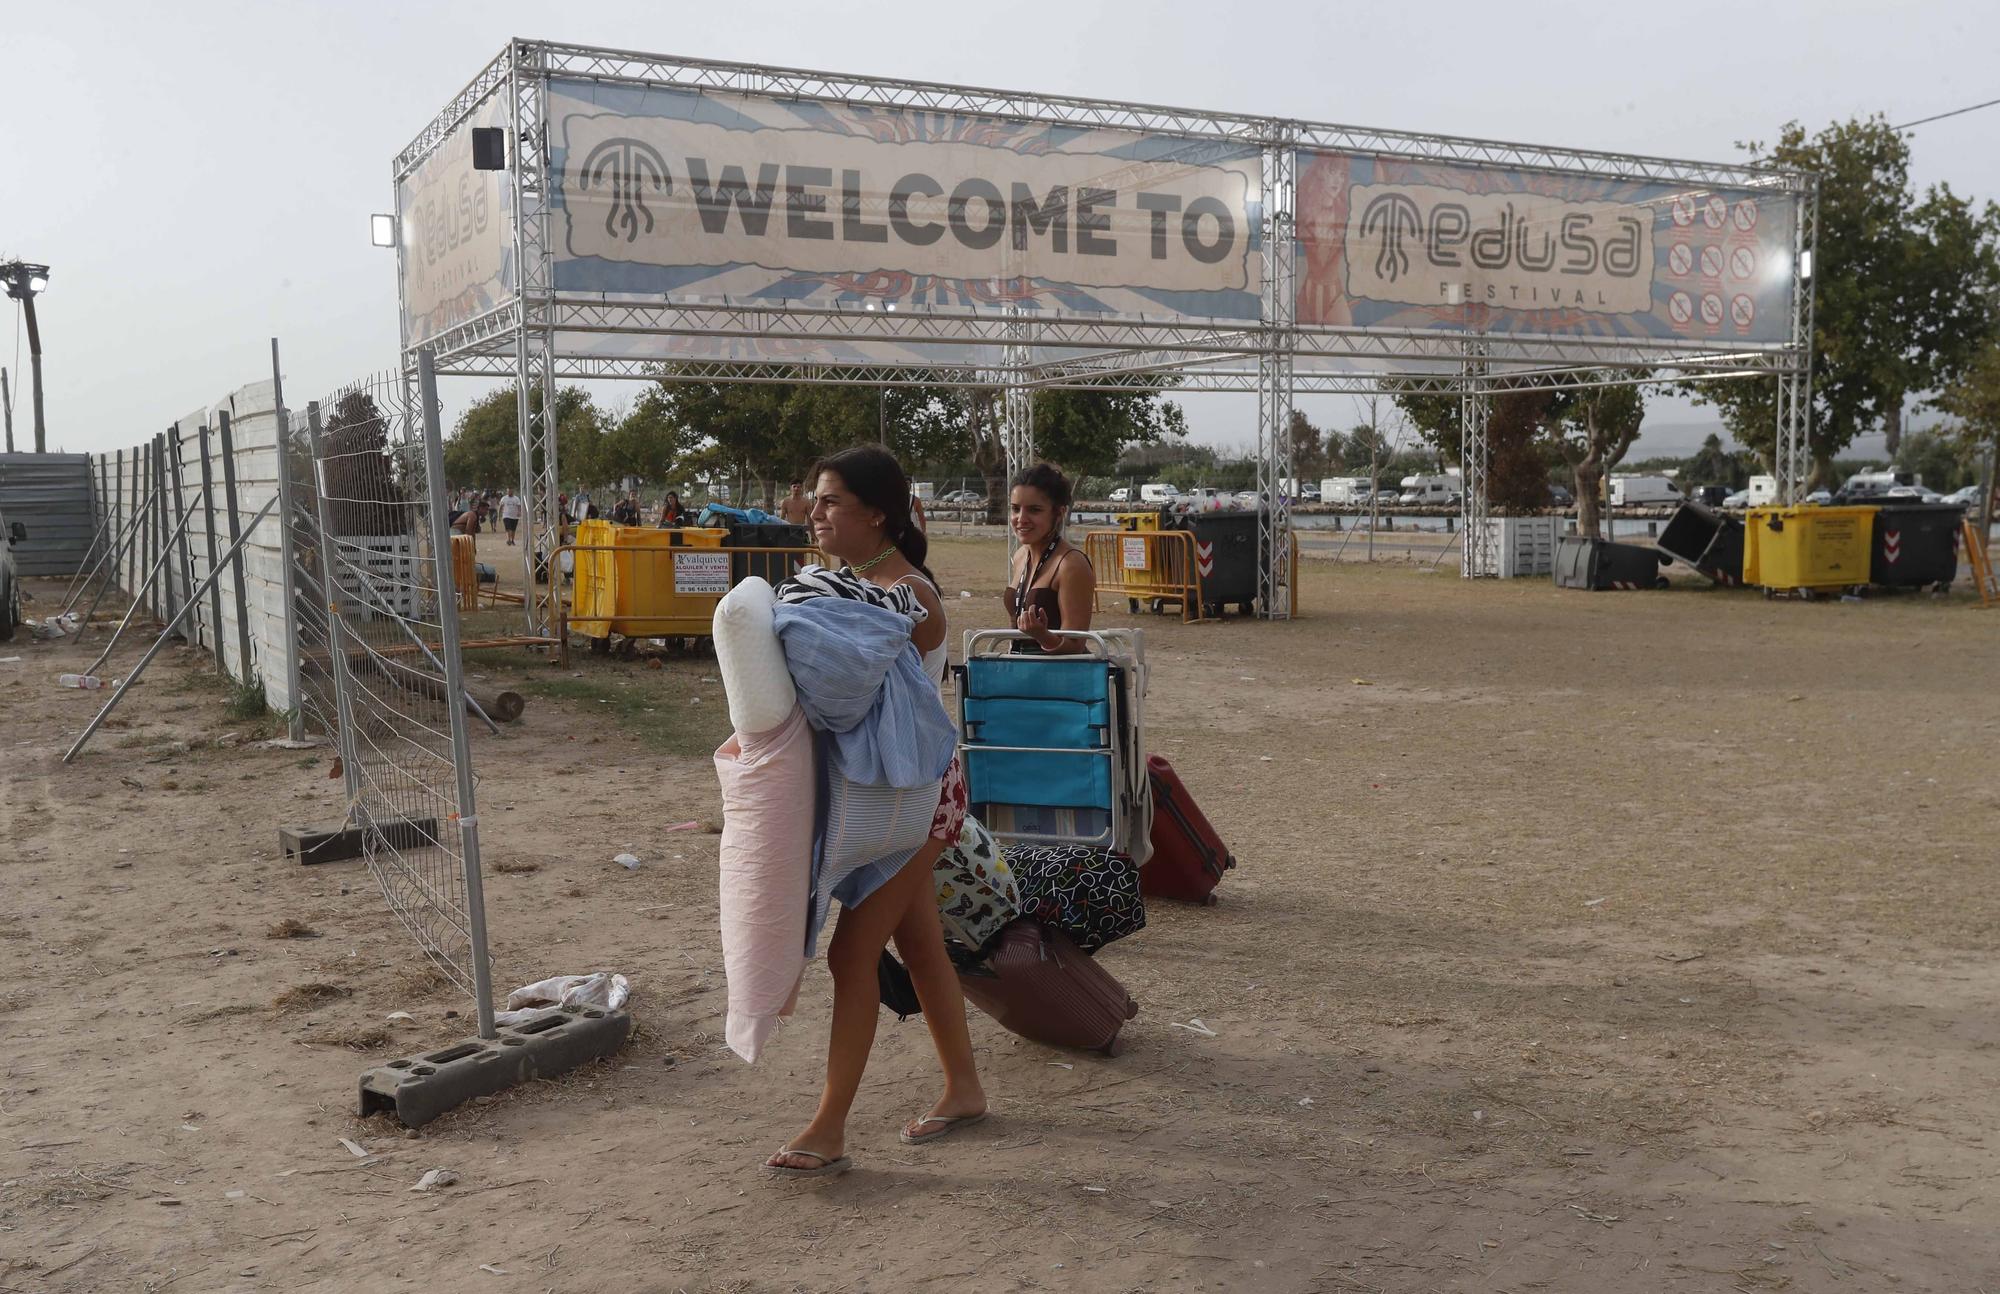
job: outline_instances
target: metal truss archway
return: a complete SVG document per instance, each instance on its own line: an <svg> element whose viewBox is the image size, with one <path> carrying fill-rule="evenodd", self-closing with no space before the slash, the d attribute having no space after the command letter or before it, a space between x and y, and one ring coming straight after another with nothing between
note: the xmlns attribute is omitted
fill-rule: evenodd
<svg viewBox="0 0 2000 1294"><path fill-rule="evenodd" d="M1486 405L1502 392L1702 378L1777 378L1776 470L1781 500L1794 501L1806 481L1817 177L1744 163L1711 163L652 55L518 39L478 73L396 159L404 364L429 348L440 374L514 379L519 393L520 471L530 512L524 563L557 547L558 454L553 414L556 381L679 375L694 380L1003 387L1008 471L1033 458L1030 394L1037 389L1159 389L1254 393L1258 402L1259 489L1273 501L1259 530L1270 578L1262 613L1289 615L1291 409L1297 394L1451 393L1460 396L1465 436L1462 518L1471 573L1486 530ZM564 282L560 226L581 189L559 111L579 97L626 112L649 97L675 96L716 110L762 105L791 124L837 113L862 122L974 122L994 128L1165 140L1232 161L1256 182L1243 207L1246 247L1260 282L1235 315L1149 306L1148 297L1112 292L1082 308L1050 307L1030 264L1002 255L996 276L911 293L901 275L821 275L839 291L714 290L609 279ZM1569 274L1533 264L1525 231L1512 277L1467 268L1465 289L1439 282L1444 306L1410 296L1417 274L1366 297L1368 220L1330 226L1323 171L1335 166L1350 195L1394 189L1400 204L1445 193L1411 246L1437 265L1455 265L1482 202L1561 203L1563 244L1597 271L1594 219L1644 223L1646 296L1624 313L1646 327L1554 307L1538 314L1493 300L1497 281L1536 293L1530 271ZM477 291L460 287L443 307L423 275L432 225L458 240L462 219L423 204L423 191L480 125L503 131L507 167L490 190L466 189L461 165L457 193L500 205L499 265ZM1759 267L1759 293L1730 296L1721 258L1728 238ZM1409 258L1392 231L1372 267L1394 278ZM1142 169L1144 152L1127 147L1110 178ZM1667 273L1686 276L1687 292L1657 287ZM1346 270L1344 281L1323 264L1329 246ZM850 203L880 217L880 194ZM1555 228L1535 231L1553 248Z"/></svg>

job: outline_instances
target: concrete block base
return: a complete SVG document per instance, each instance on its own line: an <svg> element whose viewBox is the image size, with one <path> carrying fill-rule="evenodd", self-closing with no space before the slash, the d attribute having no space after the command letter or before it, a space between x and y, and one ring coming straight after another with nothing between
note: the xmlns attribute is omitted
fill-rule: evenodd
<svg viewBox="0 0 2000 1294"><path fill-rule="evenodd" d="M570 1006L548 1009L512 1027L500 1027L494 1040L472 1039L441 1050L388 1062L364 1072L360 1080L358 1113L364 1117L380 1112L392 1113L404 1126L416 1128L477 1097L490 1095L527 1081L552 1077L620 1050L634 1027L629 1011Z"/></svg>

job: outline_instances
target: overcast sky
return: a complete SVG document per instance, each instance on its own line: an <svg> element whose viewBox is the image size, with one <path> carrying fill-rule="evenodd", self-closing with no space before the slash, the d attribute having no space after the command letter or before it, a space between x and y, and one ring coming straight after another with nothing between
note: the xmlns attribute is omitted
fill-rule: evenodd
<svg viewBox="0 0 2000 1294"><path fill-rule="evenodd" d="M1921 3L1559 3L1383 5L1276 0L1254 3L791 3L429 3L419 0L263 4L72 1L8 6L0 100L0 252L52 265L52 288L40 302L51 447L92 451L132 445L183 414L269 373L268 338L280 338L291 404L393 363L398 342L393 254L369 246L367 215L391 208L390 159L512 35L677 54L1715 160L1797 118L1809 127L1880 110L1896 124L2000 96L2000 7L1989 0ZM1985 199L2000 198L2000 107L1922 127L1914 137L1914 177ZM1227 446L1254 440L1254 404L1246 397L1190 395L1185 402L1198 439ZM1353 422L1352 401L1322 396L1301 403L1322 425ZM1666 401L1651 416L1662 427L1706 419L1705 413ZM32 448L24 376L16 381L16 441ZM24 375L27 349L3 339L0 364ZM458 408L483 388L454 378L444 394Z"/></svg>

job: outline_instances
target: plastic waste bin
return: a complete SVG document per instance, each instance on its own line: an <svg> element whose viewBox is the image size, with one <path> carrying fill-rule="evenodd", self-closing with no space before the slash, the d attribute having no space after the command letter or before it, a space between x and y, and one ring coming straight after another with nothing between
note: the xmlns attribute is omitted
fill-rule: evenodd
<svg viewBox="0 0 2000 1294"><path fill-rule="evenodd" d="M701 637L710 634L715 605L733 584L730 557L721 551L728 532L719 528L663 529L619 526L600 520L581 523L577 528L577 552L571 620L582 621L578 632L602 640L614 632L632 637Z"/></svg>
<svg viewBox="0 0 2000 1294"><path fill-rule="evenodd" d="M779 553L738 553L731 556L731 585L753 575L761 577L774 586L784 581L804 563L811 560L812 538L808 526L781 522L740 522L729 528L722 546L726 548L770 548L802 550L795 554Z"/></svg>
<svg viewBox="0 0 2000 1294"><path fill-rule="evenodd" d="M1795 590L1808 593L1864 585L1869 581L1869 555L1877 508L1873 506L1802 506L1752 508L1747 515L1743 581L1774 592Z"/></svg>
<svg viewBox="0 0 2000 1294"><path fill-rule="evenodd" d="M1558 587L1603 591L1611 590L1665 588L1669 582L1659 571L1670 558L1655 548L1568 535L1558 541L1553 580Z"/></svg>
<svg viewBox="0 0 2000 1294"><path fill-rule="evenodd" d="M1196 569L1199 576L1204 615L1220 619L1226 605L1235 604L1244 615L1254 614L1254 604L1260 593L1259 516L1254 512L1197 512L1178 518L1178 527L1191 533L1194 542Z"/></svg>
<svg viewBox="0 0 2000 1294"><path fill-rule="evenodd" d="M1689 502L1678 508L1656 541L1657 547L1719 584L1734 586L1742 583L1744 544L1744 527L1741 520L1715 511L1699 503Z"/></svg>
<svg viewBox="0 0 2000 1294"><path fill-rule="evenodd" d="M1118 579L1128 599L1128 609L1136 614L1142 601L1148 602L1156 615L1163 611L1168 602L1179 603L1183 600L1182 581L1172 572L1183 562L1174 545L1151 540L1119 545ZM1162 530L1162 511L1154 510L1116 514L1114 519L1120 531L1135 534L1153 534Z"/></svg>
<svg viewBox="0 0 2000 1294"><path fill-rule="evenodd" d="M1914 587L1933 586L1943 592L1956 577L1964 508L1958 504L1887 503L1877 506L1870 549L1869 582L1886 587Z"/></svg>

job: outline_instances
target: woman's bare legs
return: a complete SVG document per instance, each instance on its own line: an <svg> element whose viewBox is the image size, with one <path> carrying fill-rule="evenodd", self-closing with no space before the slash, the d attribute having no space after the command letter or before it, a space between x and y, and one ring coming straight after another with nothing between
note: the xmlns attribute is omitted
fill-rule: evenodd
<svg viewBox="0 0 2000 1294"><path fill-rule="evenodd" d="M832 1160L843 1154L845 1125L872 1047L880 1006L877 966L890 937L918 903L928 906L936 923L932 870L946 843L932 839L892 879L856 907L842 909L827 949L827 961L834 980L834 1002L825 1086L817 1112L808 1127L785 1144ZM805 1155L775 1154L766 1161L769 1166L815 1168L822 1161ZM940 933L938 953L943 956Z"/></svg>
<svg viewBox="0 0 2000 1294"><path fill-rule="evenodd" d="M895 945L913 981L945 1078L944 1092L926 1114L954 1118L981 1113L988 1107L974 1062L962 992L955 970L945 950L942 929L932 892L927 889L918 903L912 904L894 930ZM914 1137L936 1128L914 1119L905 1125L905 1132Z"/></svg>

